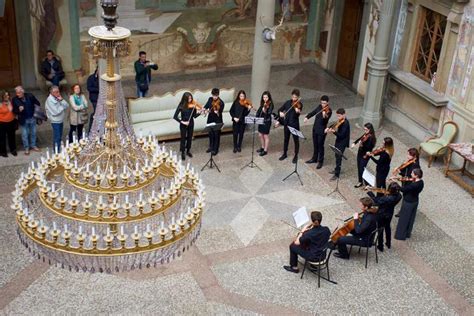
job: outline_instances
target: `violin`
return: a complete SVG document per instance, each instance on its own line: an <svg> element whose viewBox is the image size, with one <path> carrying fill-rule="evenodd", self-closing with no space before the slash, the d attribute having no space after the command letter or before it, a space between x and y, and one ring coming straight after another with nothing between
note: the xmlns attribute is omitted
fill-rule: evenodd
<svg viewBox="0 0 474 316"><path fill-rule="evenodd" d="M385 195L389 195L390 193L387 189L374 187L370 186L366 186L364 189L367 191L375 192L376 193L380 193Z"/></svg>
<svg viewBox="0 0 474 316"><path fill-rule="evenodd" d="M241 106L246 108L249 109L253 108L253 106L250 100L246 99L242 100L244 101L240 100L239 99L239 103Z"/></svg>
<svg viewBox="0 0 474 316"><path fill-rule="evenodd" d="M391 180L394 180L402 182L412 182L416 181L416 178L408 177L392 177Z"/></svg>
<svg viewBox="0 0 474 316"><path fill-rule="evenodd" d="M202 105L200 105L197 101L193 99L192 102L188 103L187 105L188 109L192 108L193 109L197 109L199 111L203 109Z"/></svg>
<svg viewBox="0 0 474 316"><path fill-rule="evenodd" d="M395 174L399 172L400 172L400 170L404 169L410 165L416 162L417 160L417 158L412 158L414 159L410 159L405 162L398 167L393 171L393 174Z"/></svg>
<svg viewBox="0 0 474 316"><path fill-rule="evenodd" d="M217 112L221 111L220 110L221 104L220 99L217 99L212 101L212 107L211 105L212 111Z"/></svg>
<svg viewBox="0 0 474 316"><path fill-rule="evenodd" d="M363 135L358 138L354 141L354 144L356 144L360 142L363 143L369 139L371 135L370 133L364 133Z"/></svg>
<svg viewBox="0 0 474 316"><path fill-rule="evenodd" d="M340 119L342 120L339 120L331 124L328 128L329 129L337 130L345 121L345 119Z"/></svg>
<svg viewBox="0 0 474 316"><path fill-rule="evenodd" d="M365 154L363 157L364 159L368 159L371 156L377 155L383 152L384 150L385 152L385 148L383 147L379 147L381 148L378 148L370 152Z"/></svg>

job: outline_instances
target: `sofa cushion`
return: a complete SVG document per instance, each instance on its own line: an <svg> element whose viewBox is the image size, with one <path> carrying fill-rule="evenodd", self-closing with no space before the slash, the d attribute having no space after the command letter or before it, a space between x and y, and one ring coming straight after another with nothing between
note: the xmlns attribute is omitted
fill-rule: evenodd
<svg viewBox="0 0 474 316"><path fill-rule="evenodd" d="M442 148L443 146L440 144L433 142L424 142L420 144L421 149L430 155L434 155L437 154L438 150Z"/></svg>

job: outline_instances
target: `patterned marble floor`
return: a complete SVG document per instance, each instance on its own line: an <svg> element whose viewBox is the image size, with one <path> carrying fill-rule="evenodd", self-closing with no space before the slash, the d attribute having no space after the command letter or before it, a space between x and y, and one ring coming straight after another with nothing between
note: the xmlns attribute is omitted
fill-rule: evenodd
<svg viewBox="0 0 474 316"><path fill-rule="evenodd" d="M254 159L261 169L241 168L249 162L251 153L250 142L251 133L247 133L242 153L232 154L231 135L223 135L221 151L216 160L223 173L207 169L201 173L207 188L208 205L203 221L202 233L195 247L178 260L158 268L126 272L113 275L74 273L32 259L16 238L13 214L9 210L11 186L27 161L23 156L20 160L2 159L0 191L0 306L1 314L120 314L225 315L382 314L474 314L474 282L472 197L441 174L441 165L436 163L429 170L423 160L426 182L413 237L408 243L396 242L391 249L380 254L378 265L371 252L368 270L364 268L365 255L355 253L350 261L331 259L331 275L338 285L322 282L321 288L317 288L317 278L309 273L302 279L281 269L288 260L288 246L295 234L294 230L281 220L291 222L291 213L302 206L323 212L323 224L333 229L348 215L353 213L363 192L353 188L356 172L354 151L348 151L349 160L344 162L340 188L345 199L336 194L328 196L334 186L328 173L334 165L334 157L328 153L324 169L318 170L303 163L311 155L311 141L303 142L298 168L304 185L294 176L283 182L283 178L294 170L290 159L279 162L283 130L275 129L271 133L272 141L269 155ZM402 162L404 150L417 143L399 128L387 122L378 133L379 138L392 135L396 143L395 166ZM193 144L194 157L191 161L195 167L203 166L209 157L204 152L207 147L207 138L197 138ZM291 69L285 72L287 81L295 84L304 77L304 69ZM358 116L361 107L353 107L349 112L353 125L352 139L359 137L354 118ZM349 90L333 96L350 104L355 97ZM309 134L312 126L306 124L301 130ZM177 142L167 144L176 149ZM319 95L320 91L313 90L313 96ZM335 141L328 137L327 144Z"/></svg>

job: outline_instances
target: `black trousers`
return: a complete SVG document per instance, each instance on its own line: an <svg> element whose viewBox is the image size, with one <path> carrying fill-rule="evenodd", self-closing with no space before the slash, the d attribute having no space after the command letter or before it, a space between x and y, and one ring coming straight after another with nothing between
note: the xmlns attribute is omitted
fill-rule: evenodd
<svg viewBox="0 0 474 316"><path fill-rule="evenodd" d="M15 124L16 126L15 120L14 120L10 122L0 122L0 154L7 154L6 142L7 143L8 141L8 145L11 153L17 152L16 151L15 130Z"/></svg>
<svg viewBox="0 0 474 316"><path fill-rule="evenodd" d="M351 235L347 235L347 236L340 237L337 242L338 250L341 255L346 257L350 255L347 249L347 245L351 245L364 246L367 244L367 241L357 237Z"/></svg>
<svg viewBox="0 0 474 316"><path fill-rule="evenodd" d="M295 146L295 156L297 156L299 152L299 137L295 135L291 134L291 133L286 125L284 127L284 144L283 153L286 154L287 154L288 150L290 135L294 136L293 137L294 142Z"/></svg>
<svg viewBox="0 0 474 316"><path fill-rule="evenodd" d="M195 124L191 123L187 126L183 124L180 124L180 132L181 136L180 143L180 151L183 152L186 150L188 152L190 151L192 143L194 125Z"/></svg>
<svg viewBox="0 0 474 316"><path fill-rule="evenodd" d="M243 140L244 133L245 131L246 125L245 123L241 123L240 120L237 124L234 120L233 125L233 140L234 148L241 148Z"/></svg>
<svg viewBox="0 0 474 316"><path fill-rule="evenodd" d="M210 148L212 152L216 152L216 154L219 150L220 142L221 130L217 131L212 130L208 132L209 138L209 148Z"/></svg>
<svg viewBox="0 0 474 316"><path fill-rule="evenodd" d="M76 136L79 141L81 139L83 134L83 130L84 124L80 124L78 125L70 125L70 128L68 136L69 140L69 144L73 142L73 133L76 132Z"/></svg>
<svg viewBox="0 0 474 316"><path fill-rule="evenodd" d="M391 221L393 217L393 213L391 214L384 214L379 217L378 221L378 225L379 227L383 227L383 229L385 233L385 238L387 247L391 247ZM383 233L379 233L381 234L378 234L378 246L379 248L383 248Z"/></svg>
<svg viewBox="0 0 474 316"><path fill-rule="evenodd" d="M368 159L364 159L363 156L366 154L364 153L358 153L357 158L358 177L358 179L359 183L363 183L363 174L364 170L367 165L369 160Z"/></svg>
<svg viewBox="0 0 474 316"><path fill-rule="evenodd" d="M404 240L411 237L412 230L414 225L418 205L418 201L414 202L407 202L403 200L401 208L399 215L399 220L397 226L395 235L395 239L400 240Z"/></svg>
<svg viewBox="0 0 474 316"><path fill-rule="evenodd" d="M384 174L378 173L376 173L376 187L379 188L386 188L386 179L388 175L388 173L382 173Z"/></svg>
<svg viewBox="0 0 474 316"><path fill-rule="evenodd" d="M336 177L339 177L341 169L342 161L342 155L337 155L336 153L335 157L336 159L335 174ZM341 152L343 154L345 150L346 147L341 147L343 148L337 147Z"/></svg>
<svg viewBox="0 0 474 316"><path fill-rule="evenodd" d="M321 134L317 134L313 129L313 155L312 159L313 159L320 163L323 163L324 159L324 146L326 135L325 133Z"/></svg>

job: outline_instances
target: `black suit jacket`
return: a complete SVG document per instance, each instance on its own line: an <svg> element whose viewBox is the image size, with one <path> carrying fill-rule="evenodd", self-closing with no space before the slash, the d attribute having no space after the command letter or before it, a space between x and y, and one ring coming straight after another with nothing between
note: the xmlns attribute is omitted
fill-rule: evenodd
<svg viewBox="0 0 474 316"><path fill-rule="evenodd" d="M302 247L306 249L310 255L310 259L318 259L322 258L325 254L324 250L328 242L331 233L328 227L322 226L317 226L303 233L299 240Z"/></svg>
<svg viewBox="0 0 474 316"><path fill-rule="evenodd" d="M173 117L177 122L181 123L181 121L188 121L191 123L188 125L193 125L194 121L194 118L198 117L200 115L196 110L196 109L191 108L187 108L186 106L183 108L178 105L178 106Z"/></svg>
<svg viewBox="0 0 474 316"><path fill-rule="evenodd" d="M313 133L321 135L323 135L327 126L329 120L332 115L332 110L329 110L329 112L326 119L323 117L323 113L321 112L322 108L321 104L320 104L312 111L306 115L306 118L309 119L316 115L313 126ZM318 113L317 115L315 114Z"/></svg>
<svg viewBox="0 0 474 316"><path fill-rule="evenodd" d="M380 175L388 175L390 168L391 158L389 154L385 151L384 151L379 154L378 154L380 158L378 160L373 157L375 156L371 156L370 159L372 159L376 164L376 173Z"/></svg>
<svg viewBox="0 0 474 316"><path fill-rule="evenodd" d="M279 112L286 112L286 114L284 120L284 125L286 126L290 126L299 130L300 129L299 120L300 113L296 113L295 109L291 109L293 101L291 100L287 100L283 105L283 106L278 109L278 111L277 115L279 116ZM301 104L301 110L303 109L303 105L301 101L298 102Z"/></svg>
<svg viewBox="0 0 474 316"><path fill-rule="evenodd" d="M222 99L219 98L218 100L220 101L221 105L220 104L219 114L217 114L212 111L209 112L207 120L207 123L221 123L223 122L222 115L224 108L225 105ZM210 96L204 107L206 109L210 109L212 108L212 104L213 98L211 97Z"/></svg>
<svg viewBox="0 0 474 316"><path fill-rule="evenodd" d="M369 191L368 194L372 199L374 203L378 208L377 217L380 218L387 217L391 218L393 215L395 206L398 204L402 197L400 193L381 196L377 196L372 192Z"/></svg>
<svg viewBox="0 0 474 316"><path fill-rule="evenodd" d="M344 123L341 124L336 132L334 133L336 137L335 146L335 147L342 150L349 146L350 142L350 126L349 122L346 118L344 122Z"/></svg>
<svg viewBox="0 0 474 316"><path fill-rule="evenodd" d="M409 182L404 185L401 189L403 193L403 197L404 201L412 203L417 202L418 202L419 196L424 187L424 183L423 180L420 180L416 182Z"/></svg>
<svg viewBox="0 0 474 316"><path fill-rule="evenodd" d="M360 223L357 219L355 222L355 227L353 231L351 232L353 236L360 238L366 241L369 239L370 235L376 228L377 219L376 214L367 212L361 217Z"/></svg>
<svg viewBox="0 0 474 316"><path fill-rule="evenodd" d="M234 101L229 112L232 118L232 119L237 118L239 119L239 123L243 124L245 116L247 116L250 111L247 107L241 106L239 101L237 100L238 101ZM234 122L233 119L232 122Z"/></svg>

